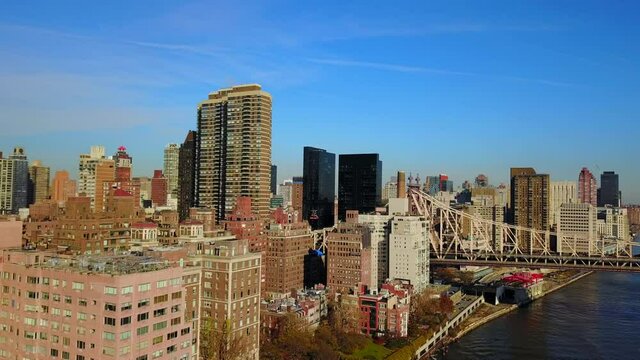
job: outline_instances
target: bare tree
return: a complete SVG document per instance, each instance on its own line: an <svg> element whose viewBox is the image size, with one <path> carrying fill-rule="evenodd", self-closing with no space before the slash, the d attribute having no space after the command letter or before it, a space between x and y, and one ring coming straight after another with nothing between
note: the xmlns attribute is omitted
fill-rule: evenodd
<svg viewBox="0 0 640 360"><path fill-rule="evenodd" d="M247 338L239 334L234 334L232 330L231 320L226 320L219 326L215 326L213 319L207 318L202 320L201 327L200 350L200 359L205 360L238 360L243 359L247 356L248 344Z"/></svg>
<svg viewBox="0 0 640 360"><path fill-rule="evenodd" d="M357 305L353 305L343 302L331 301L329 304L329 322L334 331L341 333L360 333L360 313Z"/></svg>

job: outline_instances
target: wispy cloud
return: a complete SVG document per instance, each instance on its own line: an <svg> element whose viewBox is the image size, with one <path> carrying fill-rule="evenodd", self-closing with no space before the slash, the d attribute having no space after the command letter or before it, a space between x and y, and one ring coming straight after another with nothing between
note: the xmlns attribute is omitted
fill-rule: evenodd
<svg viewBox="0 0 640 360"><path fill-rule="evenodd" d="M439 74L462 75L475 75L470 73L453 71L441 69L417 66L404 65L384 63L363 61L358 61L342 59L307 58L307 60L313 63L328 65L339 66L358 67L375 69L380 70L393 71L407 73L434 73Z"/></svg>
<svg viewBox="0 0 640 360"><path fill-rule="evenodd" d="M579 86L576 84L552 80L493 74L486 74L451 70L419 66L363 61L359 61L344 59L339 59L307 58L307 61L318 64L336 66L356 67L387 71L406 73L426 73L446 75L464 76L469 77L480 77L499 80L503 80L521 82L526 82L558 87L570 87Z"/></svg>
<svg viewBox="0 0 640 360"><path fill-rule="evenodd" d="M228 48L205 46L198 46L183 44L161 43L155 42L133 41L128 41L123 41L124 44L132 45L144 48L149 48L153 49L170 51L174 52L189 53L206 56L219 56L224 53L232 52L233 50Z"/></svg>

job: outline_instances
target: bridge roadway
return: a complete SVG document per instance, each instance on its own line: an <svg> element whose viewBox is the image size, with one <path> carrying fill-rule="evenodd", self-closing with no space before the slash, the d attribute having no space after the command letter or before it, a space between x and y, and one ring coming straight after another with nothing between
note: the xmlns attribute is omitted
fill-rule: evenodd
<svg viewBox="0 0 640 360"><path fill-rule="evenodd" d="M475 254L461 253L447 254L440 258L432 256L430 260L431 264L436 265L442 265L455 266L460 265L493 266L506 267L513 266L533 268L570 269L600 271L623 272L633 272L640 273L640 258L636 257L593 257L583 256L520 254L507 254L497 255L482 253Z"/></svg>

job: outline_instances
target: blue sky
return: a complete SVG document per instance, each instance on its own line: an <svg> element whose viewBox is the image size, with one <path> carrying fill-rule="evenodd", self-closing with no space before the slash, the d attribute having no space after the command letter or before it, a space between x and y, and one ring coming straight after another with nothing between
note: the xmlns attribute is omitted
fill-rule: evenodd
<svg viewBox="0 0 640 360"><path fill-rule="evenodd" d="M576 180L582 165L597 173L609 169L619 173L625 202L640 202L640 170L637 159L640 128L640 3L633 1L514 1L319 2L56 1L2 1L0 9L0 147L6 154L15 145L24 145L31 159L40 159L55 170L64 168L75 174L78 156L94 144L103 144L111 154L123 143L134 158L135 175L151 175L153 169L162 167L162 149L168 142L182 142L188 130L196 127L196 105L212 90L240 83L259 83L273 95L273 162L279 166L279 180L302 173L302 146L311 145L337 153L380 152L385 179L400 168L423 176L446 172L458 184L485 172L493 183L507 182L510 166L532 166L556 180Z"/></svg>

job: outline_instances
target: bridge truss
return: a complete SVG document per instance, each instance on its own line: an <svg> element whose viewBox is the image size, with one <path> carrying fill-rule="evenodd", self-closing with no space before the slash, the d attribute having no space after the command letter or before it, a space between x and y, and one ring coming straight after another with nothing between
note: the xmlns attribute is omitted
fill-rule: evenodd
<svg viewBox="0 0 640 360"><path fill-rule="evenodd" d="M640 258L633 257L634 250L640 245L628 239L598 239L559 235L553 232L511 225L487 219L450 206L420 190L414 188L409 190L408 196L412 213L424 216L431 226L429 239L431 247L431 264L460 265L516 266L554 268L571 268L593 270L624 271L640 272Z"/></svg>

